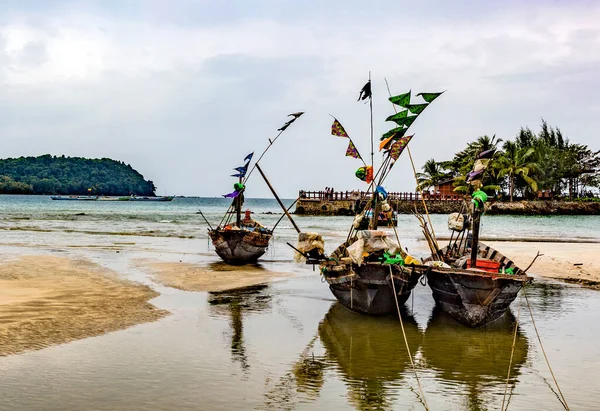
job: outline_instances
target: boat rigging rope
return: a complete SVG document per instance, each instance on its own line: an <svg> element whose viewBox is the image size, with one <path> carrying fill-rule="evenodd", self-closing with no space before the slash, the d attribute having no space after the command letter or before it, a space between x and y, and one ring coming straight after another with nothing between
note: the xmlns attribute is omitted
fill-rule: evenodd
<svg viewBox="0 0 600 411"><path fill-rule="evenodd" d="M410 360L411 364L418 386L424 407L428 411L430 410L427 403L417 372L415 366L410 350L405 331L401 315L400 308L394 282L393 274L391 265L389 265L390 276L390 280L393 289L398 316L400 322L404 340L407 351L408 356Z"/></svg>
<svg viewBox="0 0 600 411"><path fill-rule="evenodd" d="M570 411L570 409L563 394L561 390L551 367L547 356L545 351L535 322L531 308L526 292L526 288L527 287L523 286L523 294L525 298L527 305L538 340L540 344L541 349L550 372L560 395L559 402L561 398L562 399L561 403L566 410Z"/></svg>
<svg viewBox="0 0 600 411"><path fill-rule="evenodd" d="M505 411L508 409L508 405L510 401L510 396L513 394L509 395L508 401L506 404L506 408L504 407L508 388L509 383L510 375L516 342L517 334L518 330L521 305L523 297L523 292L519 300L519 301L514 333L513 342L511 352L508 369L506 382L503 399L501 409L501 411Z"/></svg>

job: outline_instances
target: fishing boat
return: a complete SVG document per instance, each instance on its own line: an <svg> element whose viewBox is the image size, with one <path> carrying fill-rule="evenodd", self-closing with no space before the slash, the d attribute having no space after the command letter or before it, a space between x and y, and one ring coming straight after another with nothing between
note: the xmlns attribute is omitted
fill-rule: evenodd
<svg viewBox="0 0 600 411"><path fill-rule="evenodd" d="M138 196L132 195L129 199L129 201L136 201L157 202L163 202L172 201L174 197L175 196Z"/></svg>
<svg viewBox="0 0 600 411"><path fill-rule="evenodd" d="M436 304L445 312L460 322L472 327L481 327L497 320L505 314L508 308L524 285L532 280L512 261L499 252L480 242L477 246L477 262L475 270L471 268L470 260L463 256L456 258L449 253L449 247L445 247L440 251L446 256L444 260L448 267L432 265L426 272L427 280ZM424 259L424 263L434 262L434 255ZM468 247L465 255L470 256L472 250Z"/></svg>
<svg viewBox="0 0 600 411"><path fill-rule="evenodd" d="M245 219L236 219L236 222L230 222L217 229L209 230L209 235L216 252L225 262L236 265L241 264L256 263L258 259L264 255L272 238L273 232L256 221L250 218L250 211L246 210ZM241 208L241 205L236 205L237 209Z"/></svg>
<svg viewBox="0 0 600 411"><path fill-rule="evenodd" d="M375 172L373 164L373 127L371 78L361 90L359 100L368 100L371 111L371 165L367 165L359 153L356 146L342 125L335 117L331 129L331 134L338 137L348 138L349 142L346 155L360 160L364 164L355 173L356 177L369 184L370 195L359 208L346 239L334 252L327 256L324 253L324 245L318 233L303 233L299 235L296 250L299 256L303 256L308 264L319 264L324 279L328 284L331 292L344 307L359 313L373 315L384 315L398 310L406 301L423 273L417 267L422 263L408 254L402 247L394 224L394 240L385 231L376 230L380 224L380 214L392 213L392 208L387 202L388 194L382 185L397 160L413 136L407 136L406 132L426 107L442 93L419 93L424 101L417 104L411 104L411 92L389 98L390 102L406 109L389 117L385 121L393 121L397 126L382 136L379 148L384 153L380 168ZM409 110L414 115L408 115Z"/></svg>
<svg viewBox="0 0 600 411"><path fill-rule="evenodd" d="M408 255L382 231L370 230L361 230L351 240L342 244L327 258L320 261L321 272L332 293L343 306L353 311L365 314L376 315L388 314L397 310L398 306L404 304L409 297L412 290L418 282L421 273L413 268L403 265ZM361 258L364 254L368 254L367 261Z"/></svg>
<svg viewBox="0 0 600 411"><path fill-rule="evenodd" d="M391 210L387 212L380 211L378 215L377 222L378 227L390 227L398 225L397 214L395 211ZM369 210L366 215L367 219L366 221L372 217L372 211Z"/></svg>
<svg viewBox="0 0 600 411"><path fill-rule="evenodd" d="M111 196L100 196L99 198L98 196L98 201L130 201L130 197L128 196L123 197Z"/></svg>
<svg viewBox="0 0 600 411"><path fill-rule="evenodd" d="M91 196L71 195L67 196L63 195L56 195L49 197L53 200L57 200L80 201L95 201L99 198L96 196Z"/></svg>
<svg viewBox="0 0 600 411"><path fill-rule="evenodd" d="M199 212L209 226L208 233L216 252L221 259L230 264L236 265L256 263L266 252L274 231L264 226L259 222L251 218L251 210L246 210L242 219L242 212L246 183L254 168L258 168L266 181L264 174L258 165L263 156L284 131L298 118L304 113L299 112L288 115L293 118L289 120L278 130L279 134L274 138L269 140L269 144L255 163L252 169L248 169L253 157L254 153L249 154L244 158L245 165L235 168L237 173L231 176L239 179L233 186L234 191L222 197L234 199L217 228L212 228L200 210ZM272 191L274 191L267 181Z"/></svg>
<svg viewBox="0 0 600 411"><path fill-rule="evenodd" d="M487 196L481 189L483 176L494 153L490 150L477 155L473 171L467 177L467 182L476 189L472 194L471 206L464 202L460 213L454 213L449 216L448 227L453 231L448 246L438 250L437 243L425 223L423 218L418 216L426 239L432 250L432 255L423 261L427 267L425 273L436 304L445 312L457 320L471 327L481 327L501 318L524 285L533 279L526 275L526 271L516 266L514 262L496 250L479 241L480 222ZM469 211L463 215L462 211Z"/></svg>

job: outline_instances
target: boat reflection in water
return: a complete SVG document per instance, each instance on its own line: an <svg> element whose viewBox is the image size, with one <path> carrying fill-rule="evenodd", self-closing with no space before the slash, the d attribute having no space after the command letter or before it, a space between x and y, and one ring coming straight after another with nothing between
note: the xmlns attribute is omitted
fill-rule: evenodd
<svg viewBox="0 0 600 411"><path fill-rule="evenodd" d="M488 403L492 396L501 401L507 375L514 335L515 317L509 310L505 316L484 328L476 329L465 327L436 306L433 311L424 334L421 349L428 368L437 371L438 377L447 381L459 383L466 388L467 402L467 409L474 410L491 408ZM528 350L528 339L518 330L516 339L510 374L510 387L516 383L521 369L527 358ZM489 393L487 401L482 400L482 394ZM456 392L455 386L452 392Z"/></svg>
<svg viewBox="0 0 600 411"><path fill-rule="evenodd" d="M410 361L407 354L399 321L396 316L376 317L365 316L346 309L340 303L334 303L319 326L318 334L325 350L325 360L337 369L347 384L350 402L360 409L389 409L398 393L398 387L404 372L410 370ZM411 353L414 357L421 344L422 334L412 316L405 313L402 317Z"/></svg>
<svg viewBox="0 0 600 411"><path fill-rule="evenodd" d="M269 286L262 284L223 292L213 292L209 293L208 301L210 305L209 311L214 315L226 316L230 316L231 338L231 352L233 360L239 362L243 370L249 369L249 365L244 344L243 335L243 313L250 313L270 309L271 307L271 295L263 291Z"/></svg>

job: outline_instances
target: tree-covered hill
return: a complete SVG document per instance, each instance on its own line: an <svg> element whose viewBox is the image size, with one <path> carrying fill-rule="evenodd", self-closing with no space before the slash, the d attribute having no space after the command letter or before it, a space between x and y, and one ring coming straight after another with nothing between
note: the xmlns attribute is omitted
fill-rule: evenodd
<svg viewBox="0 0 600 411"><path fill-rule="evenodd" d="M156 188L151 180L146 181L143 176L129 165L122 162L106 158L98 159L89 159L78 157L52 156L48 154L38 157L25 157L4 159L0 160L0 194L27 194L106 195L123 196L133 194L141 196L150 196L155 194Z"/></svg>

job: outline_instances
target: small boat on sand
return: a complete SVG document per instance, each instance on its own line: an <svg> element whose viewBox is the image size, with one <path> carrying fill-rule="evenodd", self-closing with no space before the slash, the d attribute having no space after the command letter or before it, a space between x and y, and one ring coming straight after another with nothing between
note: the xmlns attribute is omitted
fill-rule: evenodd
<svg viewBox="0 0 600 411"><path fill-rule="evenodd" d="M231 176L239 179L233 186L234 191L222 197L234 199L217 228L212 228L200 210L199 211L209 226L208 233L216 252L222 260L230 264L236 265L256 263L258 259L265 254L273 234L273 230L265 227L257 221L251 219L251 210L246 210L242 220L242 208L244 200L245 185L255 166L267 181L258 164L263 156L278 138L303 112L299 112L288 115L294 118L289 120L278 130L279 134L274 138L269 140L269 144L255 163L252 169L248 169L253 157L254 151L244 158L245 165L235 168L237 173ZM269 188L274 192L268 181Z"/></svg>
<svg viewBox="0 0 600 411"><path fill-rule="evenodd" d="M249 209L245 214L245 218L241 219L234 223L227 224L220 228L209 231L209 235L215 248L216 253L226 262L230 264L242 264L255 263L267 250L269 242L272 237L272 230L267 229L255 220L251 219Z"/></svg>

